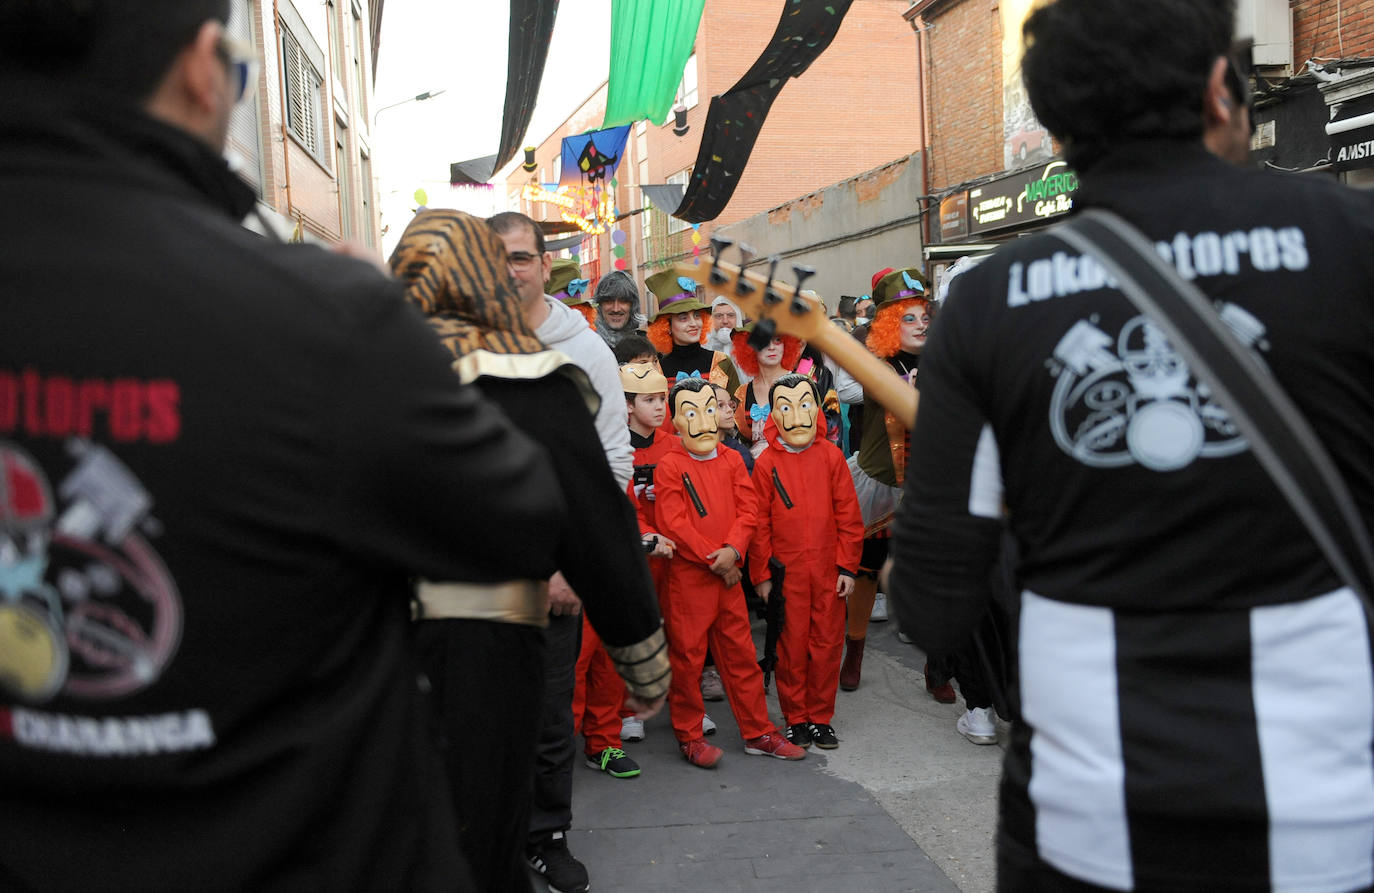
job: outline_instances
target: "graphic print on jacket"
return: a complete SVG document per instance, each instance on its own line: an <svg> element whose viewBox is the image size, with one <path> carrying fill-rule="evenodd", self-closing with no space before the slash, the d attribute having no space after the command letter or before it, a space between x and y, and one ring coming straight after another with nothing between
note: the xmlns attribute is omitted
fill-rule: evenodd
<svg viewBox="0 0 1374 893"><path fill-rule="evenodd" d="M177 586L143 533L157 530L150 495L137 479L106 447L74 438L66 449L75 462L54 490L44 469L25 451L12 442L0 441L0 692L31 704L46 702L60 694L103 700L127 695L155 682L179 645L183 610Z"/></svg>
<svg viewBox="0 0 1374 893"><path fill-rule="evenodd" d="M1047 362L1049 374L1057 379L1050 405L1050 427L1057 445L1068 455L1090 467L1113 468L1137 463L1151 471L1166 472L1184 468L1200 456L1210 458L1233 455L1244 451L1248 445L1225 410L1214 402L1209 386L1193 378L1189 366L1158 327L1142 315L1129 319L1114 338L1098 326L1097 314L1073 324L1054 349L1053 359ZM1263 323L1235 304L1225 303L1220 310L1221 318L1254 353L1268 348Z"/></svg>

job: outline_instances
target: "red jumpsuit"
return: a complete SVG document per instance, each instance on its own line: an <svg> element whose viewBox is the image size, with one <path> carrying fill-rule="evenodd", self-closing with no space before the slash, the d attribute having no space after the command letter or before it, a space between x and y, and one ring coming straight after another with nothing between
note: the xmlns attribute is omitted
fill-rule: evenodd
<svg viewBox="0 0 1374 893"><path fill-rule="evenodd" d="M676 556L669 562L667 598L662 600L673 678L668 698L674 732L680 743L702 737L703 703L699 684L708 642L742 736L748 740L776 730L770 722L741 586L726 587L722 579L710 571L709 554L728 544L745 556L756 521L755 498L747 470L737 451L718 447L714 459L695 459L678 440L658 464L655 476L658 529L677 544ZM689 478L702 507L698 510L683 480Z"/></svg>
<svg viewBox="0 0 1374 893"><path fill-rule="evenodd" d="M575 734L585 735L585 752L594 755L609 747L622 748L620 730L622 717L630 714L623 707L626 688L584 614L581 645L577 665L573 707ZM644 439L631 431L631 441L637 445L634 458L635 474L626 491L635 505L642 535L658 534L654 501L636 493L636 484L644 468L652 468L677 439L675 431L668 435L658 430L647 445L640 446ZM650 557L647 561L661 605L666 591L667 559Z"/></svg>
<svg viewBox="0 0 1374 893"><path fill-rule="evenodd" d="M785 600L782 629L778 642L777 691L786 724L830 724L834 714L845 630L846 604L836 593L837 575L842 571L852 576L857 572L862 549L864 526L852 478L842 452L819 432L809 448L794 453L778 440L771 420L768 427L769 445L757 459L752 479L760 514L750 553L751 580L755 585L770 578L770 556L785 566L782 590Z"/></svg>

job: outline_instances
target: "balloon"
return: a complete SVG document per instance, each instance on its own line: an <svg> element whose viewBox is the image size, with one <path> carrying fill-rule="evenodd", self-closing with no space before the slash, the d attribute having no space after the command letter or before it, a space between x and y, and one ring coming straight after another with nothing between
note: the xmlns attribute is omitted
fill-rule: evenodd
<svg viewBox="0 0 1374 893"><path fill-rule="evenodd" d="M418 188L413 195L413 196L417 204L424 206L428 204L428 197L426 191L422 188Z"/></svg>

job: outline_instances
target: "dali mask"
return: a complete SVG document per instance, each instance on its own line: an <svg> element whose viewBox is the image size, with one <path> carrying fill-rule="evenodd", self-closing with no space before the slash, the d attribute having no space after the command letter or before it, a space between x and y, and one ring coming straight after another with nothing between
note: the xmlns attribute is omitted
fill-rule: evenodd
<svg viewBox="0 0 1374 893"><path fill-rule="evenodd" d="M700 391L683 388L677 393L672 422L686 450L697 455L708 455L715 449L719 440L718 424L716 419L717 403L713 387L703 382L704 386Z"/></svg>
<svg viewBox="0 0 1374 893"><path fill-rule="evenodd" d="M807 379L790 386L780 383L773 388L771 394L771 416L783 442L794 449L801 450L809 447L814 440L817 432L817 421L820 411L812 383Z"/></svg>

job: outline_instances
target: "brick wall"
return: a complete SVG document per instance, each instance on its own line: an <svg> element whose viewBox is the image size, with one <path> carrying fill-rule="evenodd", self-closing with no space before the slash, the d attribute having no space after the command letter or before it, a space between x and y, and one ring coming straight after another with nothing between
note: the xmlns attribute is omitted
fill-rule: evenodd
<svg viewBox="0 0 1374 893"><path fill-rule="evenodd" d="M987 0L958 0L942 7L926 20L925 41L929 101L931 186L932 192L1003 169L1002 28L998 3Z"/></svg>
<svg viewBox="0 0 1374 893"><path fill-rule="evenodd" d="M1374 0L1292 0L1291 7L1293 15L1295 71L1300 69L1306 60L1314 58L1344 58L1374 56Z"/></svg>

